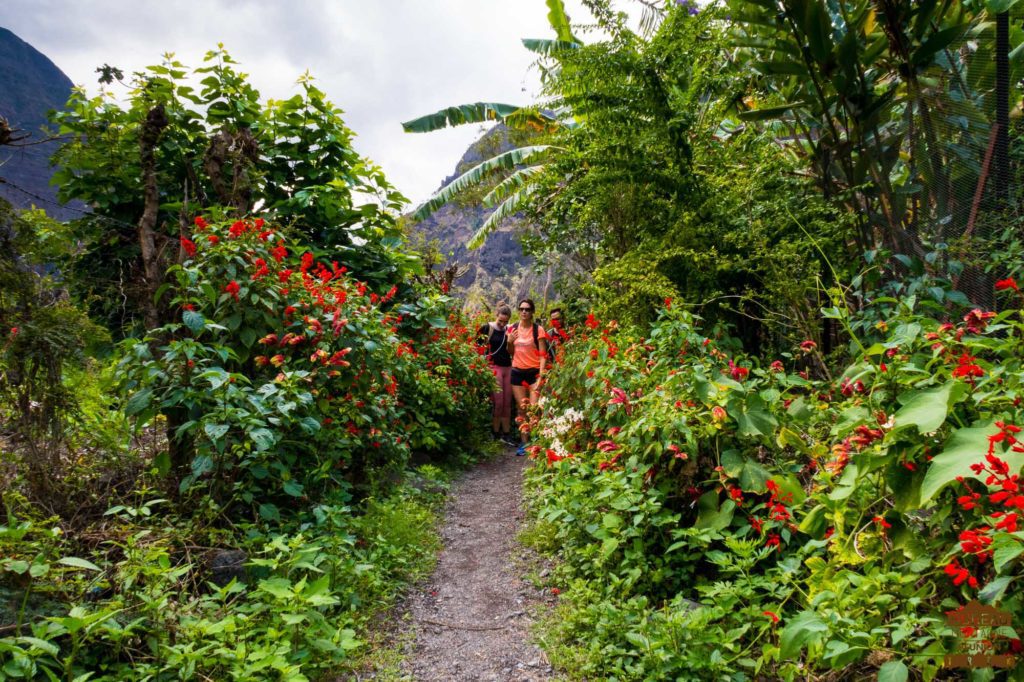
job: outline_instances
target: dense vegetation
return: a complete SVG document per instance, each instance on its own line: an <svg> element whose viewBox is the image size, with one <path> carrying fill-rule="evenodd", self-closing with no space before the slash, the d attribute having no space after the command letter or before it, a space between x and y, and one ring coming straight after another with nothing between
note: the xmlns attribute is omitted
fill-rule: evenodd
<svg viewBox="0 0 1024 682"><path fill-rule="evenodd" d="M934 679L974 668L973 679L993 679L992 659L957 665L944 657L968 651L1020 656L1022 562L1019 358L1020 205L1008 178L1019 178L1018 123L998 124L996 42L1000 22L1020 19L1018 3L729 0L721 3L646 3L639 31L608 1L590 0L593 23L571 24L560 3L548 2L556 40L523 40L539 57L547 98L533 106L479 104L453 108L405 124L416 131L491 117L538 132L526 147L469 171L420 209L428 212L466 186L499 177L489 198L499 220L517 210L525 212L524 245L542 263L567 263L561 289L579 327L548 382L542 408L527 415L537 463L529 482L536 519L527 539L562 560L554 586L564 598L540 636L564 668L585 679ZM975 598L1010 615L1000 627L955 626L948 614ZM1020 105L1020 29L1008 31L1007 109Z"/></svg>
<svg viewBox="0 0 1024 682"><path fill-rule="evenodd" d="M478 101L405 122L411 133L499 119L516 145L469 168L412 215L419 219L454 199L493 207L468 242L476 246L515 215L525 249L560 278L561 305L576 327L543 385L544 400L520 416L533 438L527 488L533 519L523 538L558 560L549 582L561 601L537 635L566 673L581 679L1021 679L1024 554L1024 398L1019 122L996 113L1019 110L1023 31L1007 31L1006 100L1001 105L995 37L1024 11L1014 0L756 0L643 2L639 29L608 0L585 0L588 21L572 23L559 0L546 0L555 39L526 39L543 77L544 99L526 106ZM193 73L172 59L135 77L124 104L77 94L55 120L73 137L58 157L63 196L89 202L92 215L64 225L36 212L0 214L0 404L4 517L0 530L0 677L60 679L314 679L348 665L370 619L408 581L428 571L436 542L430 530L446 471L483 453L491 378L450 287L455 264L435 272L402 242L401 195L355 151L337 109L304 77L302 96L265 104L219 48ZM956 621L974 599L1004 622ZM946 657L973 651L989 657L964 663ZM118 84L124 76L105 66L103 80Z"/></svg>
<svg viewBox="0 0 1024 682"><path fill-rule="evenodd" d="M0 679L312 679L345 668L372 618L410 581L428 572L436 551L435 512L450 470L486 453L487 400L493 380L454 304L414 254L401 248L394 210L400 197L355 153L337 111L304 79L305 95L258 110L258 96L216 51L199 97L189 88L182 66L171 62L140 75L126 107L76 94L58 121L75 135L61 153L63 193L92 203L93 214L70 224L54 223L39 213L2 212L0 418L3 422L3 513L0 524ZM371 191L382 200L354 206L354 195ZM252 136L249 156L237 156Z"/></svg>

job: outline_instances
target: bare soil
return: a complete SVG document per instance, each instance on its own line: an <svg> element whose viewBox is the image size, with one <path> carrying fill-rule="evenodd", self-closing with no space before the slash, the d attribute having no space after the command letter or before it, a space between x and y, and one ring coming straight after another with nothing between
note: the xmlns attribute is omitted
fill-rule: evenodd
<svg viewBox="0 0 1024 682"><path fill-rule="evenodd" d="M461 478L451 492L442 533L444 545L435 573L426 583L414 589L407 599L410 650L403 663L403 675L415 681L536 681L553 679L552 669L542 651L530 641L531 614L544 600L543 592L522 577L529 569L525 549L515 541L524 517L521 495L522 472L529 460L514 456L510 449L492 461L481 464Z"/></svg>

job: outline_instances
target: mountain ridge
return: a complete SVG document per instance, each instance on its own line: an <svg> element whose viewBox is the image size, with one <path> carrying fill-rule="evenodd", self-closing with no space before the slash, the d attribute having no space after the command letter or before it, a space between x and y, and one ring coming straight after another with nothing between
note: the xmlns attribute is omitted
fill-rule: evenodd
<svg viewBox="0 0 1024 682"><path fill-rule="evenodd" d="M0 177L6 182L0 183L0 195L17 208L26 208L35 205L45 208L48 214L59 219L69 219L77 213L73 208L62 206L57 202L57 189L49 184L53 171L49 160L60 144L57 140L47 141L42 131L48 124L47 112L64 106L73 88L73 82L50 59L8 29L0 27L0 116L6 119L14 137L29 136L19 142L0 147Z"/></svg>

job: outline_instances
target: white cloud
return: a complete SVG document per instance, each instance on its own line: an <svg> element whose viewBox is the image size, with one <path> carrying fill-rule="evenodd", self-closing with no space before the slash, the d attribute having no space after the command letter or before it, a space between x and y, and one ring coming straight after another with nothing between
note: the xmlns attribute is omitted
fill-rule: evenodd
<svg viewBox="0 0 1024 682"><path fill-rule="evenodd" d="M329 98L346 112L345 121L357 133L356 149L383 167L390 180L413 201L423 201L453 169L465 149L480 132L476 125L421 135L403 133L399 122L455 104L477 101L528 102L537 89L536 72L528 70L533 56L518 42L521 37L549 37L544 0L229 0L6 0L2 24L54 61L75 83L95 88L97 67L107 62L129 72L160 61L163 52L173 52L185 64L198 65L204 53L222 41L265 98L281 99L295 93L295 79L309 69ZM568 2L573 18L585 16L576 2Z"/></svg>

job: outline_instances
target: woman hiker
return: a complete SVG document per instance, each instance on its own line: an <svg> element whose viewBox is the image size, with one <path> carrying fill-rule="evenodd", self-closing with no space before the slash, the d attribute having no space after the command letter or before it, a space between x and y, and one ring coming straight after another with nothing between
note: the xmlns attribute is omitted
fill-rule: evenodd
<svg viewBox="0 0 1024 682"><path fill-rule="evenodd" d="M512 391L521 414L525 413L526 404L536 404L539 399L539 380L546 368L547 359L546 354L548 337L544 329L534 322L535 305L531 299L522 299L519 303L518 310L521 320L509 328L508 337L509 346L512 351L512 362L511 377ZM521 429L521 445L515 454L524 456L528 440L528 432Z"/></svg>
<svg viewBox="0 0 1024 682"><path fill-rule="evenodd" d="M497 381L497 391L492 394L493 410L493 434L495 439L501 439L512 444L516 442L513 438L510 427L512 394L511 379L511 368L512 362L507 332L507 327L511 314L511 308L503 303L499 303L496 312L496 319L481 327L478 334L481 345L486 344L486 356Z"/></svg>

